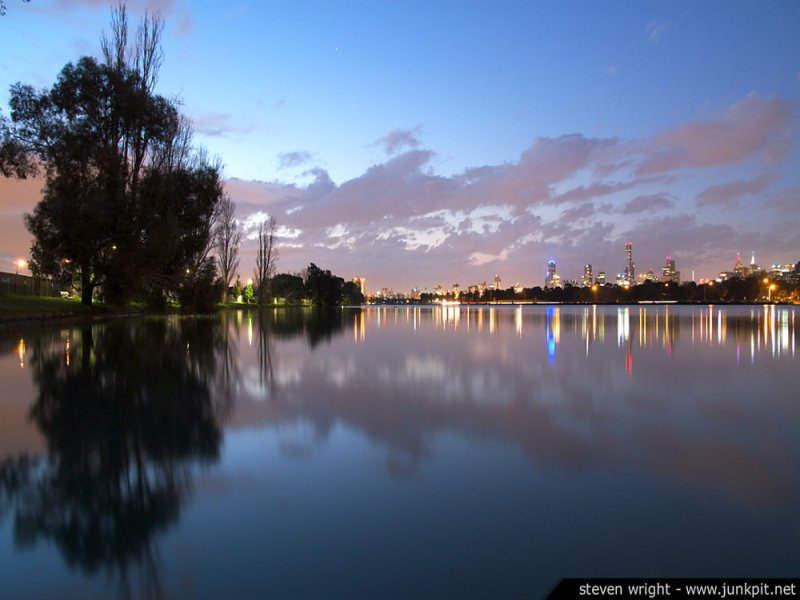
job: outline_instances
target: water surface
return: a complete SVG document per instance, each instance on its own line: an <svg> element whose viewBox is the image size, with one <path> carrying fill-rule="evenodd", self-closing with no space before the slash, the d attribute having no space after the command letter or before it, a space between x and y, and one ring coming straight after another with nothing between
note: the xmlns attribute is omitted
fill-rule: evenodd
<svg viewBox="0 0 800 600"><path fill-rule="evenodd" d="M797 309L790 307L386 307L313 311L230 312L213 318L147 318L2 334L0 347L0 596L20 598L79 597L539 597L564 576L645 577L796 576L800 568L800 461Z"/></svg>

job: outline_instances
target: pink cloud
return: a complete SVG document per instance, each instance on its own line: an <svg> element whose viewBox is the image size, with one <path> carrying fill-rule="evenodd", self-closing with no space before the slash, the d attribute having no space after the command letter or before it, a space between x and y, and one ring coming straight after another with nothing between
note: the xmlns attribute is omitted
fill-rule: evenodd
<svg viewBox="0 0 800 600"><path fill-rule="evenodd" d="M675 203L667 194L652 194L650 195L638 196L625 204L621 211L624 214L634 214L670 208L674 207Z"/></svg>
<svg viewBox="0 0 800 600"><path fill-rule="evenodd" d="M645 143L646 154L637 171L640 174L660 173L683 168L707 168L738 163L746 158L761 156L766 163L773 164L784 158L790 150L794 133L794 126L791 102L778 97L751 93L742 100L732 105L718 118L687 123L661 133Z"/></svg>

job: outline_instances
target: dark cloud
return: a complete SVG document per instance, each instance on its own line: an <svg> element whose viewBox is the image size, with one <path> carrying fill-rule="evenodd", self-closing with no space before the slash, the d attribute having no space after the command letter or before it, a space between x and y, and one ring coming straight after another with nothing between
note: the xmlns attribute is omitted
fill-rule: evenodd
<svg viewBox="0 0 800 600"><path fill-rule="evenodd" d="M696 200L697 207L714 206L731 208L737 206L739 199L745 196L759 193L764 191L773 183L776 178L774 174L765 174L751 180L738 180L712 186L707 188L697 195Z"/></svg>
<svg viewBox="0 0 800 600"><path fill-rule="evenodd" d="M295 168L311 162L313 158L309 152L303 151L295 151L291 152L284 152L277 155L278 166L280 170Z"/></svg>
<svg viewBox="0 0 800 600"><path fill-rule="evenodd" d="M763 203L763 207L796 216L798 215L798 208L800 208L800 187L793 186L774 195L766 199Z"/></svg>
<svg viewBox="0 0 800 600"><path fill-rule="evenodd" d="M624 214L636 214L671 208L675 206L675 202L666 194L653 194L649 195L638 196L625 204L621 211Z"/></svg>

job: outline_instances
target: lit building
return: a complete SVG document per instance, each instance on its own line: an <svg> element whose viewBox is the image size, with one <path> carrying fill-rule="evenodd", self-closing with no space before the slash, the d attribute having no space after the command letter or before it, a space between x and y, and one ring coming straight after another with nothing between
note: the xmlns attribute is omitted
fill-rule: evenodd
<svg viewBox="0 0 800 600"><path fill-rule="evenodd" d="M625 245L626 263L624 271L623 278L628 285L632 285L635 284L635 264L632 258L632 244L629 240Z"/></svg>
<svg viewBox="0 0 800 600"><path fill-rule="evenodd" d="M593 280L592 264L585 264L584 271L582 279L582 285L585 287L590 287L594 283Z"/></svg>
<svg viewBox="0 0 800 600"><path fill-rule="evenodd" d="M742 264L740 253L737 252L736 261L733 272L733 276L743 278L747 277L750 273L750 269L746 266ZM725 278L729 279L730 277Z"/></svg>
<svg viewBox="0 0 800 600"><path fill-rule="evenodd" d="M680 284L680 272L676 270L675 265L675 260L670 256L666 256L666 266L662 268L662 272L661 281L667 283L673 283Z"/></svg>
<svg viewBox="0 0 800 600"><path fill-rule="evenodd" d="M751 275L758 275L764 272L764 271L760 266L756 264L755 259L755 253L756 252L752 251L751 262L749 266L749 270Z"/></svg>
<svg viewBox="0 0 800 600"><path fill-rule="evenodd" d="M362 277L357 276L353 277L352 282L358 286L360 290L362 295L366 296L365 278L363 277Z"/></svg>
<svg viewBox="0 0 800 600"><path fill-rule="evenodd" d="M501 280L499 275L495 275L494 282L494 289L499 291L501 288Z"/></svg>
<svg viewBox="0 0 800 600"><path fill-rule="evenodd" d="M545 278L545 288L553 288L557 286L556 261L551 259L547 264L547 272Z"/></svg>
<svg viewBox="0 0 800 600"><path fill-rule="evenodd" d="M647 273L643 276L644 281L650 281L654 282L659 280L658 279L653 270L652 266L650 266Z"/></svg>
<svg viewBox="0 0 800 600"><path fill-rule="evenodd" d="M600 271L598 274L596 281L597 284L602 286L606 284L606 275L604 271Z"/></svg>

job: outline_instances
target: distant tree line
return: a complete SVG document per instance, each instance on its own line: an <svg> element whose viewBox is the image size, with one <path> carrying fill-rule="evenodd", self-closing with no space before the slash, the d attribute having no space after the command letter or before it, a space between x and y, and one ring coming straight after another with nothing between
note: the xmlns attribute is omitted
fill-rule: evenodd
<svg viewBox="0 0 800 600"><path fill-rule="evenodd" d="M681 303L757 303L769 299L775 302L800 302L800 262L791 275L778 278L767 277L767 283L764 275L741 278L737 277L721 282L698 284L691 282L680 284L647 281L638 285L627 287L609 284L603 286L583 287L569 285L555 288L526 288L518 292L511 288L504 290L486 290L482 295L478 293L462 292L457 298L462 302L502 302L520 301L615 304L634 303L642 301L673 301ZM434 294L421 294L420 301L427 304L440 298ZM455 299L451 293L448 298Z"/></svg>
<svg viewBox="0 0 800 600"><path fill-rule="evenodd" d="M352 305L364 304L365 300L359 286L351 281L347 281L312 263L301 272L296 274L280 273L269 278L263 286L263 292L259 295L257 283L253 281L253 291L249 294L253 300L262 303L275 303L299 305L308 304L319 306ZM242 294L246 299L248 295L239 283L232 288L232 295L236 297Z"/></svg>

